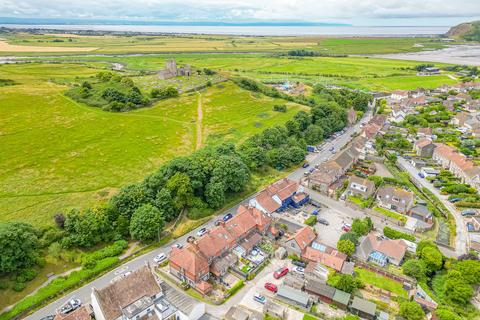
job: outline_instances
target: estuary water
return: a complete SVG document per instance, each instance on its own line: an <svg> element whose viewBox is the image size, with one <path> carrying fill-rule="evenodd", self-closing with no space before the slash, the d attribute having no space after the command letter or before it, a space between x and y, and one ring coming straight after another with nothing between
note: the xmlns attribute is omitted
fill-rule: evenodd
<svg viewBox="0 0 480 320"><path fill-rule="evenodd" d="M104 24L100 25L62 24L0 24L0 27L26 29L40 29L76 31L82 30L103 31L131 32L152 33L191 34L243 35L250 36L313 36L317 35L328 36L405 36L438 35L447 32L449 28L448 26L200 26L156 25L112 25Z"/></svg>

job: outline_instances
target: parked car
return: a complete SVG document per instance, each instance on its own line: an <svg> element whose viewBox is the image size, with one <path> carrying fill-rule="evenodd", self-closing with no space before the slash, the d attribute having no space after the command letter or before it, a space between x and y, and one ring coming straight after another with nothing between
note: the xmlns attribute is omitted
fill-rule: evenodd
<svg viewBox="0 0 480 320"><path fill-rule="evenodd" d="M303 275L305 271L306 270L302 267L298 266L294 268L294 271L299 274L302 274Z"/></svg>
<svg viewBox="0 0 480 320"><path fill-rule="evenodd" d="M219 226L221 224L221 220L217 220L214 222L214 226Z"/></svg>
<svg viewBox="0 0 480 320"><path fill-rule="evenodd" d="M312 215L318 215L319 211L318 209L315 209L312 211Z"/></svg>
<svg viewBox="0 0 480 320"><path fill-rule="evenodd" d="M201 229L197 231L196 235L199 237L200 237L207 233L207 229L205 228L201 228Z"/></svg>
<svg viewBox="0 0 480 320"><path fill-rule="evenodd" d="M59 312L64 315L70 313L75 310L79 308L82 304L80 300L78 299L72 298L60 308Z"/></svg>
<svg viewBox="0 0 480 320"><path fill-rule="evenodd" d="M472 216L476 215L476 210L471 209L468 209L461 211L461 215L464 216Z"/></svg>
<svg viewBox="0 0 480 320"><path fill-rule="evenodd" d="M229 213L223 216L223 221L225 221L225 222L231 219L233 216L233 215Z"/></svg>
<svg viewBox="0 0 480 320"><path fill-rule="evenodd" d="M311 173L313 173L315 170L315 168L312 168L308 171Z"/></svg>
<svg viewBox="0 0 480 320"><path fill-rule="evenodd" d="M254 300L262 304L265 304L266 300L265 296L262 295L258 293L255 293L253 297L253 301Z"/></svg>
<svg viewBox="0 0 480 320"><path fill-rule="evenodd" d="M351 226L347 224L345 224L342 226L342 230L346 232L349 232L351 230Z"/></svg>
<svg viewBox="0 0 480 320"><path fill-rule="evenodd" d="M268 282L264 284L265 289L266 289L272 292L276 293L278 290L277 286L275 284Z"/></svg>
<svg viewBox="0 0 480 320"><path fill-rule="evenodd" d="M294 260L292 262L293 265L304 268L306 267L306 263L302 261Z"/></svg>
<svg viewBox="0 0 480 320"><path fill-rule="evenodd" d="M309 163L305 162L302 166L302 168L306 168L309 167Z"/></svg>
<svg viewBox="0 0 480 320"><path fill-rule="evenodd" d="M289 271L290 270L286 267L283 267L281 268L276 271L275 271L273 275L275 279L278 279L286 275Z"/></svg>
<svg viewBox="0 0 480 320"><path fill-rule="evenodd" d="M178 243L177 243L173 245L172 248L176 248L180 249L184 246L182 244Z"/></svg>
<svg viewBox="0 0 480 320"><path fill-rule="evenodd" d="M420 178L425 178L425 175L423 173L419 172L418 175Z"/></svg>
<svg viewBox="0 0 480 320"><path fill-rule="evenodd" d="M165 253L161 253L159 254L153 259L156 264L157 262L157 264L163 261L167 258Z"/></svg>
<svg viewBox="0 0 480 320"><path fill-rule="evenodd" d="M463 198L452 198L448 200L449 202L454 203L458 202L459 201L463 200Z"/></svg>
<svg viewBox="0 0 480 320"><path fill-rule="evenodd" d="M320 218L318 218L317 221L318 223L328 226L329 224L329 223L326 219Z"/></svg>
<svg viewBox="0 0 480 320"><path fill-rule="evenodd" d="M335 150L335 147L333 146L329 148L330 153L331 152Z"/></svg>
<svg viewBox="0 0 480 320"><path fill-rule="evenodd" d="M56 315L50 315L45 317L44 317L39 320L54 320L55 316Z"/></svg>

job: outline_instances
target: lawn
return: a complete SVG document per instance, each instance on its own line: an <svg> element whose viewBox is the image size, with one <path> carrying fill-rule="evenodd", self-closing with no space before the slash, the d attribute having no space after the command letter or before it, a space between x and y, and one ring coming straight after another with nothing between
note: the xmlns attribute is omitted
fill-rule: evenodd
<svg viewBox="0 0 480 320"><path fill-rule="evenodd" d="M374 210L384 215L395 219L400 221L405 222L407 221L407 218L404 216L396 212L380 207L375 206L373 209Z"/></svg>
<svg viewBox="0 0 480 320"><path fill-rule="evenodd" d="M369 271L365 269L356 267L355 271L358 277L363 283L371 285L391 292L401 297L407 298L408 294L406 290L404 290L402 284L393 280L373 272Z"/></svg>
<svg viewBox="0 0 480 320"><path fill-rule="evenodd" d="M0 220L16 220L27 221L41 226L53 223L52 216L73 207L82 208L105 200L123 185L140 180L172 157L192 152L196 148L197 132L197 114L199 94L193 92L174 99L165 100L151 107L124 113L111 113L77 103L62 94L68 87L57 83L74 81L78 78L93 76L99 71L95 66L69 63L59 64L31 64L0 66L0 78L12 79L19 84L0 88ZM239 141L272 125L284 122L296 112L304 107L289 103L287 113L272 112L272 106L285 101L262 96L255 96L228 82L211 87L201 92L203 104L203 121L200 125L201 143L217 143L227 139Z"/></svg>

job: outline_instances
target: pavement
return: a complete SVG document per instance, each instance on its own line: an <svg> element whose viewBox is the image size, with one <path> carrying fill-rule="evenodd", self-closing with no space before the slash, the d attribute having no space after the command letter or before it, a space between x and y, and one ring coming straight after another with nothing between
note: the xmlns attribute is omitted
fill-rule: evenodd
<svg viewBox="0 0 480 320"><path fill-rule="evenodd" d="M409 161L401 157L399 157L397 161L401 167L408 172L410 176L415 182L431 191L444 205L451 213L455 219L456 229L456 235L455 252L457 256L467 253L467 249L469 238L468 232L466 226L464 219L454 205L448 201L448 197L444 195L427 180L418 176L419 170L412 165Z"/></svg>
<svg viewBox="0 0 480 320"><path fill-rule="evenodd" d="M194 236L199 229L204 227L208 229L214 227L214 223L217 219L221 219L227 213L235 214L238 207L243 204L247 204L256 195L252 195L224 212L196 229L169 243L150 252L129 261L83 286L60 298L24 318L28 320L38 320L44 317L55 314L56 310L71 298L74 297L81 300L83 304L90 303L91 292L93 288L102 288L108 285L116 277L130 271L135 270L143 266L147 263L153 263L153 258L161 253L169 254L172 246L176 243L184 244L189 236ZM372 111L375 101L369 106L369 110L365 113L362 119L353 126L346 129L344 133L333 139L322 144L322 151L311 154L307 158L311 166L322 163L324 159L330 159L333 155L329 150L332 146L337 150L342 149L346 144L352 140L352 135L361 131L361 123L369 121L372 117ZM287 176L291 180L299 180L304 176L305 168L298 168ZM235 301L242 296L238 293L227 301ZM325 197L320 199L328 199L332 203L336 202L335 200Z"/></svg>

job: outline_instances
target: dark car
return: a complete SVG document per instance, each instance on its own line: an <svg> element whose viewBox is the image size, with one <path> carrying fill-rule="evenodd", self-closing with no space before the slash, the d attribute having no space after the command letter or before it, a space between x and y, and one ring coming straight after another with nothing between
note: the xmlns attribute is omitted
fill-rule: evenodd
<svg viewBox="0 0 480 320"><path fill-rule="evenodd" d="M454 203L458 202L459 201L463 200L463 198L452 198L448 200L449 202Z"/></svg>
<svg viewBox="0 0 480 320"><path fill-rule="evenodd" d="M468 209L464 210L461 213L462 216L475 216L476 214L476 210Z"/></svg>
<svg viewBox="0 0 480 320"><path fill-rule="evenodd" d="M306 263L302 261L294 260L292 262L293 265L304 268L306 267Z"/></svg>
<svg viewBox="0 0 480 320"><path fill-rule="evenodd" d="M56 315L50 315L45 317L44 317L39 320L54 320L55 316Z"/></svg>
<svg viewBox="0 0 480 320"><path fill-rule="evenodd" d="M329 223L326 219L320 218L318 218L317 221L318 223L328 226L329 224Z"/></svg>
<svg viewBox="0 0 480 320"><path fill-rule="evenodd" d="M309 167L309 163L304 163L302 166L302 168L305 168Z"/></svg>
<svg viewBox="0 0 480 320"><path fill-rule="evenodd" d="M223 221L227 222L226 221L230 220L233 216L233 215L229 213L225 215L224 214Z"/></svg>

